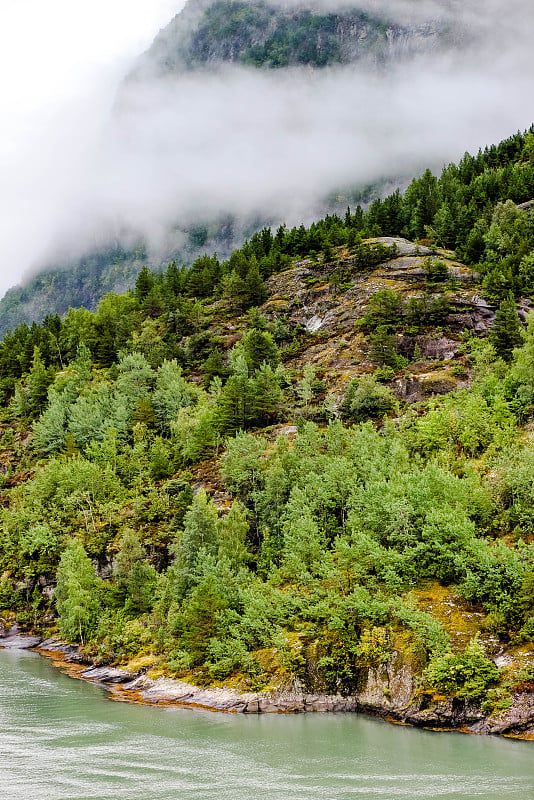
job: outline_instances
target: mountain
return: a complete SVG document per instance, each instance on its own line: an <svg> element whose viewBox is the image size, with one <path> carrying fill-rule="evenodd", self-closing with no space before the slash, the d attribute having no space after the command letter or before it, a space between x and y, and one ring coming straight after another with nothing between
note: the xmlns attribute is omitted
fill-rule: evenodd
<svg viewBox="0 0 534 800"><path fill-rule="evenodd" d="M119 91L115 108L117 120L146 90L151 97L158 88L183 75L202 75L203 85L210 85L218 71L228 67L266 71L300 70L302 74L332 66L387 70L394 64L412 59L420 53L437 53L459 40L460 34L447 19L427 19L405 25L383 13L372 14L355 6L329 14L312 5L283 6L279 3L191 0L156 38L152 46L139 60ZM224 258L249 235L264 225L283 222L275 209L228 214L223 202L218 210L202 212L193 208L187 213L176 213L175 221L167 224L164 240L155 247L144 234L133 232L138 244L133 248L112 240L98 249L85 248L76 258L43 265L37 276L29 277L19 286L11 289L0 302L0 335L22 322L40 321L48 314L64 314L70 306L95 309L100 298L109 291L121 292L133 283L143 263L155 268L162 268L171 261L189 264L204 251L215 252ZM331 186L325 186L323 199L311 202L308 220L327 212L344 210L348 202L355 203L366 197L366 190L343 187L336 193ZM177 111L180 107L181 91L177 89L170 101ZM379 185L370 193L371 199L382 191ZM396 180L397 176L385 175L383 181ZM135 117L129 127L136 128Z"/></svg>
<svg viewBox="0 0 534 800"><path fill-rule="evenodd" d="M355 7L328 14L312 6L285 7L281 4L262 2L241 2L237 0L217 0L213 2L190 0L185 7L158 36L139 64L134 77L146 79L228 64L274 69L292 66L322 67L339 64L349 64L364 60L379 64L410 57L420 52L426 52L444 42L449 29L431 20L423 24L408 26L394 22L386 16L373 15Z"/></svg>
<svg viewBox="0 0 534 800"><path fill-rule="evenodd" d="M165 268L172 261L190 264L207 249L216 251L224 258L259 226L257 224L244 228L232 217L189 226L179 232L180 246L168 246L163 253L150 253L146 242L140 239L135 247L127 247L118 242L90 250L80 257L72 260L62 260L61 266L49 266L23 284L10 289L0 301L0 336L24 323L40 322L49 314L65 315L70 308L84 307L92 311L96 310L99 301L110 292L122 293L133 286L141 269L146 266L156 270Z"/></svg>

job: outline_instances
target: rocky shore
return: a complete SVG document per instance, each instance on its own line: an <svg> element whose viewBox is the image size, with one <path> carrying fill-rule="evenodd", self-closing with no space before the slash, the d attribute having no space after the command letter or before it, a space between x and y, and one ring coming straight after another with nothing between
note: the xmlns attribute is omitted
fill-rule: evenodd
<svg viewBox="0 0 534 800"><path fill-rule="evenodd" d="M56 637L46 639L21 634L15 626L0 635L0 647L11 649L32 649L51 658L57 666L75 677L103 684L110 691L112 698L148 704L195 708L230 713L359 712L381 717L391 722L436 730L498 735L534 741L534 693L527 687L514 693L509 707L489 715L483 713L478 705L451 697L435 698L428 694L417 690L416 677L406 666L392 664L379 669L369 669L366 682L362 689L352 696L314 694L306 691L295 682L291 686L279 691L241 692L234 689L216 686L203 688L175 679L164 677L153 678L143 673L137 673L111 666L99 666L89 662L76 645L66 644Z"/></svg>

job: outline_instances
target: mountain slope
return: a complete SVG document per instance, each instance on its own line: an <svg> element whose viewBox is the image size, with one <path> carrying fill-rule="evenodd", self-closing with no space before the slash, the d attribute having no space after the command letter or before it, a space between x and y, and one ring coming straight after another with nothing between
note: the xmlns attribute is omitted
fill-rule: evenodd
<svg viewBox="0 0 534 800"><path fill-rule="evenodd" d="M433 20L421 25L404 26L393 22L386 17L373 16L355 7L327 14L304 4L291 8L265 2L240 2L236 0L217 0L211 3L190 0L184 10L159 34L139 65L139 76L161 77L186 70L230 64L275 68L303 65L318 67L336 64L347 64L366 59L378 63L412 56L418 52L432 50L445 34Z"/></svg>
<svg viewBox="0 0 534 800"><path fill-rule="evenodd" d="M215 257L199 258L188 272L172 265L162 274L143 269L131 294L106 296L97 311L46 319L44 326L22 326L0 344L0 376L6 407L1 417L0 611L44 632L56 629L97 664L127 664L132 673L151 672L136 686L153 697L177 699L175 684L162 697L151 681L164 673L201 687L225 684L242 709L244 689L253 710L304 710L308 707L366 709L414 724L531 737L534 732L534 441L534 324L527 314L534 294L534 222L526 195L534 192L534 133L528 132L446 168L439 181L428 172L400 193L340 217L331 215L307 227L264 229L222 263ZM428 237L419 244L396 235L399 228Z"/></svg>
<svg viewBox="0 0 534 800"><path fill-rule="evenodd" d="M219 69L230 66L235 68L252 67L261 70L292 68L303 71L335 65L380 65L385 68L422 52L432 53L442 45L450 45L452 33L449 25L429 20L405 26L383 15L372 15L355 7L334 13L325 13L306 3L290 7L264 2L243 2L223 0L191 0L158 36L149 50L141 59L119 93L115 111L118 118L132 94L136 98L146 90L150 96L158 85L188 73L207 72L206 82ZM135 236L141 242L136 251L110 243L107 247L82 253L67 264L46 264L37 278L29 278L22 286L11 290L0 302L0 335L24 322L40 321L48 314L65 313L69 306L95 308L100 298L108 291L121 291L132 285L144 261L152 267L162 267L171 260L189 264L204 251L218 252L224 258L252 232L273 221L281 221L275 210L265 209L260 213L251 208L250 213L229 219L226 208L208 214L192 210L170 225L163 246L153 247L145 236ZM340 210L326 195L332 195L331 186L325 186L324 197L315 205L316 217L328 210ZM180 94L179 90L171 101L175 110L180 109Z"/></svg>

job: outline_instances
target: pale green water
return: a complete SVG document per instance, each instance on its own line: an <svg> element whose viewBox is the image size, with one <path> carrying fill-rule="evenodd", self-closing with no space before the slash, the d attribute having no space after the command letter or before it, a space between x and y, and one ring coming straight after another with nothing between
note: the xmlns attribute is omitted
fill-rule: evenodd
<svg viewBox="0 0 534 800"><path fill-rule="evenodd" d="M0 799L15 800L247 800L259 799L280 800L377 800L443 798L464 800L468 798L534 800L534 744L481 737L432 733L392 726L380 721L352 715L248 716L158 708L110 702L101 688L60 675L47 660L32 653L0 651Z"/></svg>

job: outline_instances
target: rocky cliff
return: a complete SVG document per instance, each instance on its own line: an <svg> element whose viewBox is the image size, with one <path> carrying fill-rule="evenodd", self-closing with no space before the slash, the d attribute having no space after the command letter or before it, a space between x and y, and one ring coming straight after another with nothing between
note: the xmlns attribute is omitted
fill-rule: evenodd
<svg viewBox="0 0 534 800"><path fill-rule="evenodd" d="M137 67L135 76L150 79L179 73L189 69L212 68L228 63L273 68L304 65L315 67L364 61L377 64L395 61L437 48L448 37L449 27L432 19L417 24L403 25L386 16L368 13L357 5L332 13L326 13L312 3L301 3L295 6L263 2L244 2L237 0L192 0L160 33Z"/></svg>

